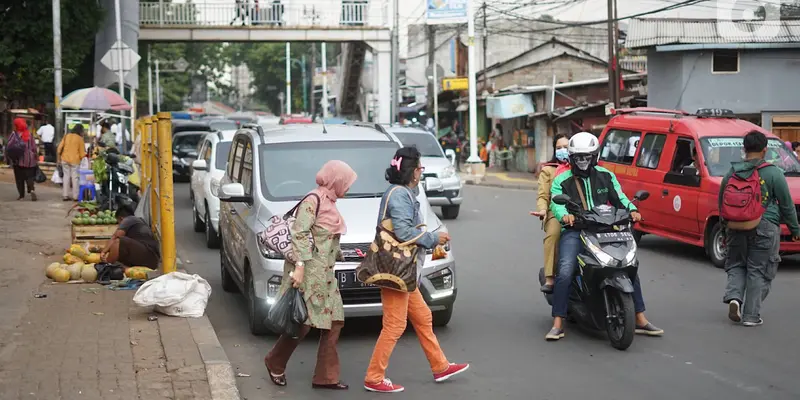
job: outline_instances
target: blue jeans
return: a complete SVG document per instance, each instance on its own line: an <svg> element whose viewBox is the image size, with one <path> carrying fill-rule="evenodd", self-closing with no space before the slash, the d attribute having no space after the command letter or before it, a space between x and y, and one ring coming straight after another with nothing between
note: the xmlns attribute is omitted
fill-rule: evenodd
<svg viewBox="0 0 800 400"><path fill-rule="evenodd" d="M566 229L561 234L561 238L559 244L558 256L559 256L554 287L554 296L552 310L552 316L566 318L567 314L569 297L571 289L572 279L578 264L577 257L584 247L580 237L580 231L572 229ZM645 311L645 306L638 274L633 283L634 290L633 295L634 305L636 313L640 313Z"/></svg>

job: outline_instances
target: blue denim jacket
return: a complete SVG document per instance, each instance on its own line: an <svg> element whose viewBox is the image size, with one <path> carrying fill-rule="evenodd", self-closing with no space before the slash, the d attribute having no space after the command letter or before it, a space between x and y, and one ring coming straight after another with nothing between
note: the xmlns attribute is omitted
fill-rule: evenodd
<svg viewBox="0 0 800 400"><path fill-rule="evenodd" d="M388 199L388 206L385 218L391 218L395 235L400 241L407 241L419 235L423 231L415 227L423 222L420 213L420 204L416 197L419 192L418 187L412 190L404 186L396 185L392 185L384 194L381 201L379 210L381 214L379 214L377 224L379 225L384 218L383 212L387 199L387 197L394 187L398 187ZM432 249L438 244L439 238L439 232L434 233L426 232L416 241L416 244L426 249ZM424 259L425 252L418 252L420 259L417 261L421 264Z"/></svg>

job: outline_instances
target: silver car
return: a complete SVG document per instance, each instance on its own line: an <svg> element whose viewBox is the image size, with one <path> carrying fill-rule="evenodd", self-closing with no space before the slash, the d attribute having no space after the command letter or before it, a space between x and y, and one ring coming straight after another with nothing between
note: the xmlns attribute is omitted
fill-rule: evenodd
<svg viewBox="0 0 800 400"><path fill-rule="evenodd" d="M355 270L374 237L381 198L388 185L383 174L395 152L401 146L399 140L380 126L368 124L332 125L311 124L307 125L286 125L265 131L260 126L248 125L236 132L230 152L227 170L218 193L221 202L219 227L221 238L220 254L223 289L227 291L240 290L248 299L250 329L253 334L265 334L272 330L265 320L271 305L275 303L283 275L284 261L280 256L261 246L256 238L257 233L265 230L271 216L285 214L308 192L316 187L315 175L325 162L336 158L348 163L359 176L345 198L337 200L337 206L347 224L347 234L340 238L344 261L336 263L335 268L347 318L377 316L383 313L378 287L366 286L355 280ZM455 261L452 252L448 250L446 258L434 260L430 251L426 258L419 288L434 314L434 325L446 325L451 317L456 296ZM429 230L447 231L430 207L423 191L419 195L424 222Z"/></svg>
<svg viewBox="0 0 800 400"><path fill-rule="evenodd" d="M398 138L403 146L415 146L420 152L422 156L421 162L425 170L423 175L425 179L424 186L429 203L433 206L441 206L443 219L457 219L463 199L462 193L463 185L454 165L455 160L447 157L436 139L430 132L420 129L408 127L387 127L386 130Z"/></svg>

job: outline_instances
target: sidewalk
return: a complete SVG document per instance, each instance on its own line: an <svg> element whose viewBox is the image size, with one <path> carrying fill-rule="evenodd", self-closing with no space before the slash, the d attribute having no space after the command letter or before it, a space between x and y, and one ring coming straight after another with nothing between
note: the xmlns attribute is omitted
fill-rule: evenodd
<svg viewBox="0 0 800 400"><path fill-rule="evenodd" d="M533 173L519 172L507 172L494 169L491 170L487 169L485 177L478 182L473 181L467 174L460 173L462 181L470 185L504 188L526 190L538 190L538 184L537 177Z"/></svg>
<svg viewBox="0 0 800 400"><path fill-rule="evenodd" d="M136 307L131 301L135 291L115 291L96 284L52 284L44 276L45 266L60 259L70 240L69 221L65 216L71 203L60 202L60 190L51 186L37 186L38 202L18 201L14 184L0 183L0 259L8 260L1 264L0 299L0 400L29 399L140 399L144 400L181 399L239 399L232 369L207 318L189 319L168 317ZM46 298L33 298L36 293L47 294ZM158 320L148 321L148 315L156 315Z"/></svg>

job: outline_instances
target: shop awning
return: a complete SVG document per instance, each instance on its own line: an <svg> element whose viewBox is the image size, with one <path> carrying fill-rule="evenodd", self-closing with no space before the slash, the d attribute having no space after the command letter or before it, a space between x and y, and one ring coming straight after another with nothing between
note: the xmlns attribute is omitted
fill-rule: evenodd
<svg viewBox="0 0 800 400"><path fill-rule="evenodd" d="M398 112L401 113L414 113L418 112L427 106L427 104L423 103L419 103L417 104L413 103L407 106L400 106Z"/></svg>
<svg viewBox="0 0 800 400"><path fill-rule="evenodd" d="M574 107L569 109L562 113L557 115L553 120L556 121L563 119L578 113L584 111L597 107L605 106L609 102L603 102Z"/></svg>

